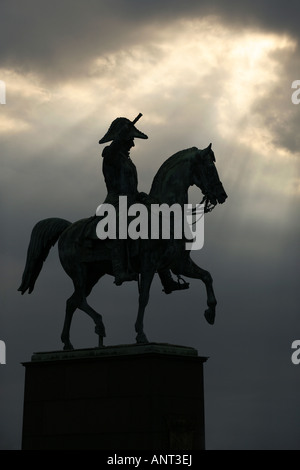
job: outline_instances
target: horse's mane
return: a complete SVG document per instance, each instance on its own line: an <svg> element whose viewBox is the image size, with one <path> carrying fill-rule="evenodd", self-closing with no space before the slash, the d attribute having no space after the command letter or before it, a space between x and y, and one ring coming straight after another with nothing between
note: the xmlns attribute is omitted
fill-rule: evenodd
<svg viewBox="0 0 300 470"><path fill-rule="evenodd" d="M185 160L189 160L195 153L199 149L196 147L192 147L190 148L179 151L168 158L161 166L157 172L153 180L151 188L150 193L153 191L157 191L160 183L165 180L166 176L170 176L175 169L179 165L177 164L182 164Z"/></svg>

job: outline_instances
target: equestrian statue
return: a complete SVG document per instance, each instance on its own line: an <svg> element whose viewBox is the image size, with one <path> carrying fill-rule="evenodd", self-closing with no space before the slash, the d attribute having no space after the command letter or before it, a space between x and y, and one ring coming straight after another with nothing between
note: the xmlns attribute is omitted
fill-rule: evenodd
<svg viewBox="0 0 300 470"><path fill-rule="evenodd" d="M39 221L32 230L22 282L18 290L23 294L32 292L39 274L52 246L57 242L61 266L73 281L74 291L67 301L64 324L61 336L64 350L72 350L73 346L70 340L70 329L73 315L77 308L91 317L95 324L95 331L99 338L98 345L103 347L103 339L106 335L102 316L88 304L87 299L96 283L106 274L113 276L117 286L129 281L138 283L138 312L135 326L137 343L148 343L144 329L144 313L149 300L150 289L154 276L158 274L165 293L169 294L177 290L185 290L190 286L181 276L199 279L205 284L207 296L207 308L204 314L208 323L213 325L215 318L216 300L213 288L213 281L209 272L196 265L190 256L190 250L186 248L186 237L176 238L171 228L170 238L154 237L144 237L134 240L117 237L102 239L98 237L97 226L102 217L96 214L73 223L61 218L49 218ZM123 117L115 118L99 144L110 143L102 152L102 169L107 189L107 194L104 204L114 208L118 219L120 207L120 197L126 198L129 209L138 203L145 206L150 216L152 207L166 204L169 208L175 204L183 209L188 203L188 188L194 184L200 189L203 195L204 212L209 212L217 205L225 202L227 195L219 178L215 163L215 156L210 144L207 148L201 150L195 147L180 151L165 160L154 177L149 194L138 191L138 180L136 168L130 157L130 151L134 146L134 138L147 139L147 135L136 128L135 124L142 115L140 114L132 121ZM173 280L172 273L177 277L178 281Z"/></svg>

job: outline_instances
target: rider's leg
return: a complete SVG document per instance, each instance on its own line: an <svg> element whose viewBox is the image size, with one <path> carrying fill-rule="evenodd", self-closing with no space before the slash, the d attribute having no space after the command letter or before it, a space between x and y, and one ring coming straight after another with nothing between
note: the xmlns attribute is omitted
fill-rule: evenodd
<svg viewBox="0 0 300 470"><path fill-rule="evenodd" d="M113 241L112 256L112 264L113 270L115 277L115 284L120 285L124 282L133 280L137 280L137 274L135 273L129 272L128 267L128 260L126 246L126 241L117 239Z"/></svg>

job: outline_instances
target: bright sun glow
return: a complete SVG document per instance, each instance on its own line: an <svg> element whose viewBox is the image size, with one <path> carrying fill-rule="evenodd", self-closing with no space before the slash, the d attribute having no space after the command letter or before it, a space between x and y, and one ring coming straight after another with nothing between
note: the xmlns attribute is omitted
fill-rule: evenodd
<svg viewBox="0 0 300 470"><path fill-rule="evenodd" d="M231 31L217 23L213 17L200 21L180 22L165 29L153 38L152 42L134 47L130 50L121 50L113 54L96 58L91 65L89 73L81 77L76 77L59 84L44 86L37 76L19 74L14 71L0 70L0 76L7 84L10 103L14 100L14 111L18 113L17 101L30 107L32 112L26 112L29 128L31 119L40 118L33 106L49 103L49 110L55 113L50 103L60 106L60 116L64 118L67 125L76 122L76 114L79 120L98 109L108 109L112 117L119 113L120 107L128 113L135 113L137 102L147 106L147 120L154 123L167 122L170 113L174 113L174 101L178 101L178 108L197 102L197 109L201 112L208 99L215 108L215 123L222 137L229 139L234 135L236 125L249 114L249 109L254 102L266 94L270 86L280 81L281 64L273 53L277 51L292 52L296 44L286 36L267 35L249 31L242 34L238 31ZM244 143L252 146L255 142L260 148L268 143L268 131L251 121L239 138ZM7 105L10 122L17 117L11 115ZM22 131L27 126L20 126Z"/></svg>
<svg viewBox="0 0 300 470"><path fill-rule="evenodd" d="M260 154L253 181L260 181L271 158L283 159L292 157L288 150L275 147L271 129L252 110L255 104L268 97L271 88L280 85L282 77L282 66L279 54L291 55L296 46L292 39L284 35L265 34L250 30L241 32L221 25L215 17L196 21L182 21L170 25L159 32L153 32L152 39L128 50L120 50L112 54L95 58L83 75L58 83L45 85L38 76L20 74L16 71L0 69L0 76L7 84L7 105L1 106L0 125L0 134L6 134L33 131L38 135L43 132L46 140L64 139L64 130L68 131L85 119L93 127L96 115L105 132L110 121L121 115L134 116L141 110L148 128L172 123L176 134L176 126L186 126L186 133L197 120L209 126L222 142L234 142L253 154ZM287 171L287 184L281 188L287 193L298 193L299 183L292 164ZM280 174L273 174L273 180L266 183L278 187ZM238 164L235 172L240 171ZM289 101L286 106L292 106Z"/></svg>

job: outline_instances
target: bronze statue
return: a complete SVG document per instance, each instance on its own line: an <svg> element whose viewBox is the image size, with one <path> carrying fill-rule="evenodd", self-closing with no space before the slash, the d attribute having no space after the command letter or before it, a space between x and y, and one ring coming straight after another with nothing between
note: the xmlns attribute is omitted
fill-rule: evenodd
<svg viewBox="0 0 300 470"><path fill-rule="evenodd" d="M179 279L181 275L202 280L206 287L208 308L205 312L205 317L209 324L214 324L216 302L210 274L195 264L190 257L190 252L185 250L185 239L140 239L129 248L129 258L122 240L99 240L96 234L96 226L99 218L95 216L72 223L63 219L51 218L42 220L33 227L27 254L27 258L21 285L18 290L23 294L32 292L36 281L51 247L58 241L59 257L64 270L72 279L75 291L67 301L64 326L61 337L65 350L73 348L70 339L70 328L73 315L77 308L88 314L95 323L95 331L99 338L99 346L103 346L103 338L106 336L102 316L87 303L87 298L94 286L104 274L114 275L116 284L119 285L126 280L139 280L139 305L135 328L137 334L136 341L140 344L148 341L144 331L143 321L145 309L148 303L151 284L155 273L159 273L163 285L171 279L170 269ZM112 144L103 150L103 171L108 191L106 201L117 206L117 196L126 195L132 203L139 200L151 205L151 201L171 205L176 203L182 206L188 202L188 187L195 184L203 192L206 212L218 203L223 204L227 197L219 178L215 165L215 157L210 145L202 151L195 147L178 152L166 160L159 169L153 181L149 196L138 192L136 169L129 157L134 138L148 138L135 128L136 119L132 122L124 118L119 118L112 123L108 133L100 140L100 144L112 140ZM171 290L176 289L172 283Z"/></svg>

